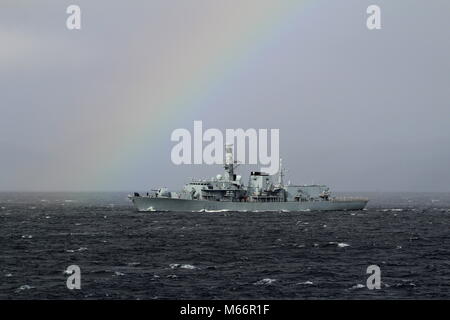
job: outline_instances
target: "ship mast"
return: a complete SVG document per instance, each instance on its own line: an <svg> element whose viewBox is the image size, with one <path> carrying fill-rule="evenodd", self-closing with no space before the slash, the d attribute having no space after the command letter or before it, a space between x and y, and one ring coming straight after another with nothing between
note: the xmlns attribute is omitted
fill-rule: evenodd
<svg viewBox="0 0 450 320"><path fill-rule="evenodd" d="M278 185L281 187L285 186L284 185L283 179L284 177L284 170L282 166L282 160L280 157L279 161L279 165L278 180Z"/></svg>
<svg viewBox="0 0 450 320"><path fill-rule="evenodd" d="M235 169L233 155L233 145L231 144L227 144L226 147L226 155L224 167L226 174L226 176L227 180L232 181L236 180L235 179L234 170Z"/></svg>

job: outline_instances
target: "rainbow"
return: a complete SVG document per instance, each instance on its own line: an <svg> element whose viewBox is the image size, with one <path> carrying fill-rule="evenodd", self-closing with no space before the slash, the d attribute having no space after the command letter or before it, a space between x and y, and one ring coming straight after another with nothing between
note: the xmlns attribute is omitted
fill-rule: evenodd
<svg viewBox="0 0 450 320"><path fill-rule="evenodd" d="M278 1L227 1L206 1L200 17L188 21L189 29L185 29L183 24L172 26L167 32L164 39L159 39L159 46L155 48L150 41L143 44L139 36L131 40L130 49L127 56L120 58L130 62L117 67L106 84L101 84L95 98L86 99L81 102L80 118L73 120L83 123L84 133L84 143L79 146L73 141L74 153L81 155L71 160L70 166L85 173L71 183L75 186L88 185L91 190L107 188L109 184L127 174L126 166L130 157L138 157L143 145L150 147L162 137L158 133L162 127L168 127L174 118L179 119L198 109L201 103L215 88L219 87L247 59L258 52L298 18L299 14L311 1L294 0ZM142 30L136 30L147 39L158 36L153 24L143 23ZM179 12L166 10L171 19L183 15ZM58 160L54 161L53 166L58 166ZM87 123L85 119L97 119ZM64 143L69 143L65 137Z"/></svg>

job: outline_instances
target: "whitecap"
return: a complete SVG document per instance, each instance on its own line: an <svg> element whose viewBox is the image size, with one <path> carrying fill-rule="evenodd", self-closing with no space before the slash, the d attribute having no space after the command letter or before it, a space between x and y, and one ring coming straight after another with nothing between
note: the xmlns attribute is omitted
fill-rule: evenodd
<svg viewBox="0 0 450 320"><path fill-rule="evenodd" d="M358 284L353 286L352 285L351 289L361 289L366 287L362 284Z"/></svg>
<svg viewBox="0 0 450 320"><path fill-rule="evenodd" d="M171 264L168 266L172 269L178 269L178 268L182 269L186 269L191 270L196 269L196 267L192 265L188 264Z"/></svg>
<svg viewBox="0 0 450 320"><path fill-rule="evenodd" d="M22 238L25 239L31 239L34 237L31 235L22 235Z"/></svg>
<svg viewBox="0 0 450 320"><path fill-rule="evenodd" d="M304 281L306 282L300 282L296 284L298 285L313 285L313 282L311 281Z"/></svg>
<svg viewBox="0 0 450 320"><path fill-rule="evenodd" d="M121 272L116 271L115 274L115 276L124 276L125 274Z"/></svg>
<svg viewBox="0 0 450 320"><path fill-rule="evenodd" d="M81 247L77 249L70 249L65 251L71 253L77 252L81 252L87 250L89 250L85 247Z"/></svg>
<svg viewBox="0 0 450 320"><path fill-rule="evenodd" d="M345 243L338 243L337 246L341 248L351 246L349 244Z"/></svg>
<svg viewBox="0 0 450 320"><path fill-rule="evenodd" d="M275 282L276 281L278 280L275 279L267 278L263 278L265 279L262 279L254 283L254 285L269 285Z"/></svg>
<svg viewBox="0 0 450 320"><path fill-rule="evenodd" d="M33 289L35 287L33 287L29 285L23 285L19 287L16 291L16 292L20 292L20 291Z"/></svg>
<svg viewBox="0 0 450 320"><path fill-rule="evenodd" d="M7 277L12 277L13 276L12 273L8 273L4 276Z"/></svg>
<svg viewBox="0 0 450 320"><path fill-rule="evenodd" d="M351 246L349 244L345 243L332 242L328 242L329 245L335 245L340 248Z"/></svg>

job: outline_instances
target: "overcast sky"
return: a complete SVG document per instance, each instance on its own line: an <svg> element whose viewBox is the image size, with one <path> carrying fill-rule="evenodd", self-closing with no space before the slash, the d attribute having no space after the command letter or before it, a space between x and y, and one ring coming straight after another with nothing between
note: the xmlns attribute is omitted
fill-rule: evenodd
<svg viewBox="0 0 450 320"><path fill-rule="evenodd" d="M193 129L193 120L202 120L204 128L280 128L280 151L288 170L287 179L297 183L324 183L339 191L450 191L450 2L446 0L384 0L235 1L183 0L165 1L9 0L0 3L0 190L33 191L144 190L160 186L178 188L192 176L209 177L221 172L221 166L175 165L170 161L171 132L178 128ZM80 5L82 12L82 30L69 31L66 27L66 8L71 4ZM381 8L382 30L369 31L366 26L366 7L377 3ZM240 166L243 175L254 167Z"/></svg>

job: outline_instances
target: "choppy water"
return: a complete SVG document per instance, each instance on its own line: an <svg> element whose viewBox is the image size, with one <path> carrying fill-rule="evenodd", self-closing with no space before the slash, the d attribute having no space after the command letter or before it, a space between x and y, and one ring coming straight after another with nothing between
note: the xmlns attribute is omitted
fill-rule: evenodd
<svg viewBox="0 0 450 320"><path fill-rule="evenodd" d="M450 194L390 194L376 193L364 195L372 198L367 210L351 212L253 213L141 213L135 212L127 202L125 193L76 194L60 193L0 193L0 299L50 299L54 298L127 299L283 299L318 298L350 299L363 298L450 298ZM371 290L366 289L366 267L373 264L380 266L382 275L382 290ZM64 270L73 263L81 267L81 290L67 290Z"/></svg>

